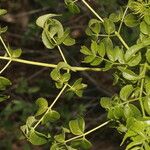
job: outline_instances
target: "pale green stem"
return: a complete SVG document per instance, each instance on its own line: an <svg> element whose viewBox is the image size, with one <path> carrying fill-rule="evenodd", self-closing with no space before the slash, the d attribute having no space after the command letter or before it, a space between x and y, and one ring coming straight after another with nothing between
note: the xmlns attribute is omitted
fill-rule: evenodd
<svg viewBox="0 0 150 150"><path fill-rule="evenodd" d="M114 34L110 35L104 34L98 34L99 37L113 37L117 35ZM94 35L94 34L93 33L93 35Z"/></svg>
<svg viewBox="0 0 150 150"><path fill-rule="evenodd" d="M59 45L57 46L60 53L65 63L68 64L64 55Z"/></svg>
<svg viewBox="0 0 150 150"><path fill-rule="evenodd" d="M58 99L64 91L66 89L67 85L64 85L64 86L60 92L55 99L51 105L50 104L49 110L54 106Z"/></svg>
<svg viewBox="0 0 150 150"><path fill-rule="evenodd" d="M101 22L105 22L104 21L96 11L84 0L81 1L91 10L91 11Z"/></svg>
<svg viewBox="0 0 150 150"><path fill-rule="evenodd" d="M139 98L132 99L119 104L120 105L122 105L133 102L137 101L141 98L137 97ZM143 96L142 98L144 98Z"/></svg>
<svg viewBox="0 0 150 150"><path fill-rule="evenodd" d="M11 56L11 55L4 41L0 35L0 40L4 47L8 55Z"/></svg>
<svg viewBox="0 0 150 150"><path fill-rule="evenodd" d="M142 78L141 80L141 84L140 91L139 100L142 112L144 118L146 115L145 114L144 107L143 103L142 98L143 91L145 78ZM145 75L147 67L147 63L145 63L144 67L142 72L144 77L145 77Z"/></svg>
<svg viewBox="0 0 150 150"><path fill-rule="evenodd" d="M55 68L58 66L56 64L52 64L39 62L26 60L17 58L6 57L4 56L0 56L0 59L3 60L11 60L13 62L19 62L20 63L32 65L46 67L51 68ZM71 66L71 70L78 71L102 71L102 69L100 68L95 68L85 67L81 67Z"/></svg>
<svg viewBox="0 0 150 150"><path fill-rule="evenodd" d="M65 89L66 89L67 85L64 85L64 86L59 93L53 102L49 107L47 110L38 122L37 122L33 128L34 129L41 123L45 116L52 108L58 100L60 96L61 96Z"/></svg>
<svg viewBox="0 0 150 150"><path fill-rule="evenodd" d="M11 62L11 60L9 60L7 64L3 67L4 68L0 70L0 74L2 74L9 65Z"/></svg>
<svg viewBox="0 0 150 150"><path fill-rule="evenodd" d="M64 55L60 46L58 44L57 47L60 53L63 60L66 64L68 64ZM56 41L53 37L53 41L55 42L56 45L58 43Z"/></svg>
<svg viewBox="0 0 150 150"><path fill-rule="evenodd" d="M121 22L119 26L118 33L120 33L123 22L126 15L127 11L129 7L127 6L124 12L123 16L121 20Z"/></svg>
<svg viewBox="0 0 150 150"><path fill-rule="evenodd" d="M111 122L109 121L106 122L96 127L91 130L90 130L83 134L78 136L76 136L65 141L65 143L67 143L71 141L79 138L84 137L89 134L105 126L109 123Z"/></svg>
<svg viewBox="0 0 150 150"><path fill-rule="evenodd" d="M129 47L123 39L120 34L116 31L115 30L115 34L119 39L124 46L128 51Z"/></svg>

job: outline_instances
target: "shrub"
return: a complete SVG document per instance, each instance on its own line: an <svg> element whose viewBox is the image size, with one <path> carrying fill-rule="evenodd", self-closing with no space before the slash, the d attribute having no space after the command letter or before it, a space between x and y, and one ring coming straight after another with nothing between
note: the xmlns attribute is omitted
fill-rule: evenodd
<svg viewBox="0 0 150 150"><path fill-rule="evenodd" d="M89 47L85 45L81 46L80 52L83 54L84 58L83 63L87 64L88 67L78 67L69 65L62 50L61 45L70 46L75 45L75 40L70 35L70 31L68 28L64 28L60 21L56 20L59 15L55 14L45 14L37 19L36 23L42 30L42 40L47 49L51 49L58 48L63 61L56 64L50 64L25 60L19 58L22 51L19 49L14 50L7 46L3 40L2 36L0 36L0 40L6 50L6 54L0 57L1 60L8 60L8 62L0 72L1 74L13 61L27 64L53 68L50 75L56 86L60 91L50 106L48 105L48 101L44 98L38 98L36 104L38 107L36 114L27 118L25 125L21 126L21 129L26 139L34 145L43 145L49 143L51 150L65 149L69 150L82 149L90 149L92 145L90 141L87 139L87 135L111 123L118 131L120 133L124 135L121 145L127 143L126 150L139 150L137 149L146 150L150 150L150 80L149 76L150 50L150 1L146 0L141 0L137 1L133 0L129 0L127 5L116 12L114 12L106 18L102 18L85 0L77 1L79 0L65 0L65 3L70 12L75 13L81 13L77 3L82 3L96 16L89 21L89 22L85 32L91 42ZM54 123L60 118L61 114L53 108L54 106L64 92L74 92L77 96L82 97L83 91L86 89L87 85L83 83L81 77L72 82L71 72L84 71L92 71L96 72L103 71L107 72L109 70L113 70L114 80L114 85L121 85L120 92L111 97L101 97L100 102L101 106L106 110L107 114L106 122L103 123L88 131L85 131L85 120L80 116L73 120L70 120L67 127L62 125L61 131L59 134L53 135L48 132L46 133L41 131L40 127L47 128L46 124ZM129 46L120 33L126 28L136 29L139 33L134 45ZM7 78L0 76L0 90L3 91L12 83ZM0 101L6 100L9 96L1 94ZM1 27L0 30L1 35L8 29L5 27ZM0 15L4 15L7 11L0 8Z"/></svg>

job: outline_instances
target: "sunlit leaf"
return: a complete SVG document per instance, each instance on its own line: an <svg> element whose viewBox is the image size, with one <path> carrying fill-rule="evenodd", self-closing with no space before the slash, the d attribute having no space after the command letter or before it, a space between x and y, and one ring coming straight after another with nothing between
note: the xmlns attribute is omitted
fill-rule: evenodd
<svg viewBox="0 0 150 150"><path fill-rule="evenodd" d="M82 135L84 133L85 127L85 123L83 118L80 117L74 120L71 120L69 123L70 131L75 135Z"/></svg>
<svg viewBox="0 0 150 150"><path fill-rule="evenodd" d="M48 103L46 99L42 98L38 98L36 101L36 105L38 106L38 110L36 114L34 115L37 116L38 116L44 113L48 108Z"/></svg>
<svg viewBox="0 0 150 150"><path fill-rule="evenodd" d="M42 121L42 124L46 124L48 122L54 122L58 120L59 118L60 120L60 115L57 111L53 110L51 110L47 113L46 113Z"/></svg>
<svg viewBox="0 0 150 150"><path fill-rule="evenodd" d="M4 77L0 76L0 91L6 90L6 87L11 85L12 84L10 80Z"/></svg>

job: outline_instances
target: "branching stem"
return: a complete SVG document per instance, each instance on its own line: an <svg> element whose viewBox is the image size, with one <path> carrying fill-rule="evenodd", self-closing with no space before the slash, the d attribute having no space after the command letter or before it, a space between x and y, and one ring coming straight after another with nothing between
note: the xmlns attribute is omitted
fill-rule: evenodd
<svg viewBox="0 0 150 150"><path fill-rule="evenodd" d="M84 0L81 1L91 10L91 11L101 22L105 22L104 21L96 11Z"/></svg>
<svg viewBox="0 0 150 150"><path fill-rule="evenodd" d="M34 129L41 123L45 116L52 108L58 100L60 96L61 96L65 89L66 89L67 85L64 85L64 86L59 93L53 102L49 107L47 110L38 122L37 122L33 128Z"/></svg>
<svg viewBox="0 0 150 150"><path fill-rule="evenodd" d="M121 22L119 26L118 33L120 33L123 22L126 15L127 11L129 7L127 6L124 12L123 16L121 20Z"/></svg>
<svg viewBox="0 0 150 150"><path fill-rule="evenodd" d="M33 61L26 60L24 59L14 58L2 56L0 56L0 59L3 60L11 60L13 62L17 62L25 64L39 66L51 68L55 68L58 66L55 64L45 63ZM102 69L100 68L84 67L71 66L71 70L78 71L97 71L95 72L99 71L102 71Z"/></svg>
<svg viewBox="0 0 150 150"><path fill-rule="evenodd" d="M0 74L1 74L6 70L4 69L8 69L7 68L11 62L11 60L9 60L5 66L0 70Z"/></svg>
<svg viewBox="0 0 150 150"><path fill-rule="evenodd" d="M119 33L119 32L116 31L115 34L124 46L128 51L129 47L125 41L123 39Z"/></svg>
<svg viewBox="0 0 150 150"><path fill-rule="evenodd" d="M8 55L11 56L11 55L4 41L0 35L0 40L4 47Z"/></svg>
<svg viewBox="0 0 150 150"><path fill-rule="evenodd" d="M144 118L146 115L145 114L144 107L142 99L143 91L144 86L145 76L147 68L147 63L145 63L145 65L143 67L142 73L144 77L144 78L141 79L141 84L140 91L139 100L142 112Z"/></svg>
<svg viewBox="0 0 150 150"><path fill-rule="evenodd" d="M107 121L100 125L88 131L81 135L77 136L76 136L65 141L65 143L67 143L73 140L78 139L82 137L84 137L89 134L105 126L112 121L109 121L111 120Z"/></svg>
<svg viewBox="0 0 150 150"><path fill-rule="evenodd" d="M63 60L66 64L68 64L64 55L60 46L58 44L57 47L60 53ZM55 42L56 45L58 43L56 41L53 37L53 41Z"/></svg>

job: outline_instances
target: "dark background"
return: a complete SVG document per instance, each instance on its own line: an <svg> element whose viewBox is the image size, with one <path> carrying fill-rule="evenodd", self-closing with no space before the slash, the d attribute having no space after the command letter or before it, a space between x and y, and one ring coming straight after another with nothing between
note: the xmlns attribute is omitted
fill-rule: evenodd
<svg viewBox="0 0 150 150"><path fill-rule="evenodd" d="M45 48L41 41L41 30L35 25L36 18L41 15L47 13L52 13L63 14L59 19L65 27L71 27L71 36L76 39L76 45L72 47L66 47L62 46L63 51L69 63L74 66L80 66L83 58L79 51L81 46L88 43L88 39L84 32L88 22L93 16L89 10L80 2L78 3L82 13L75 15L69 13L62 0L1 0L0 3L1 8L6 8L9 13L0 19L1 25L8 25L8 32L3 36L5 40L13 49L18 48L22 48L23 52L21 58L43 62L53 63L57 64L62 59L57 49L49 50ZM32 147L29 143L22 139L21 133L19 127L24 124L27 117L33 114L36 109L35 100L39 97L46 97L51 103L59 91L55 87L54 83L50 78L50 73L51 69L40 67L27 65L16 63L12 63L3 75L9 78L13 84L6 92L12 97L4 103L0 103L0 149L7 150L46 150L50 148L48 146L42 147ZM118 91L117 87L112 86L112 72L103 73L101 72L96 73L92 72L82 72L80 73L73 73L73 77L76 78L82 77L84 83L88 84L88 87L84 93L83 97L81 98L67 94L64 94L56 105L57 110L61 113L61 119L58 125L62 122L67 124L69 120L79 115L83 115L86 121L87 130L99 124L99 122L104 122L106 118L105 111L100 107L99 102L100 97L105 96L111 96ZM124 149L119 147L121 141L121 137L115 129L106 127L88 136L88 139L92 141L93 145L93 150L115 150ZM107 17L112 12L117 11L120 7L126 4L126 0L90 0L89 3L102 17ZM125 38L132 43L132 41L127 33L123 33ZM0 44L0 54L3 55L3 48ZM0 65L1 67L7 62L3 61L0 61Z"/></svg>

